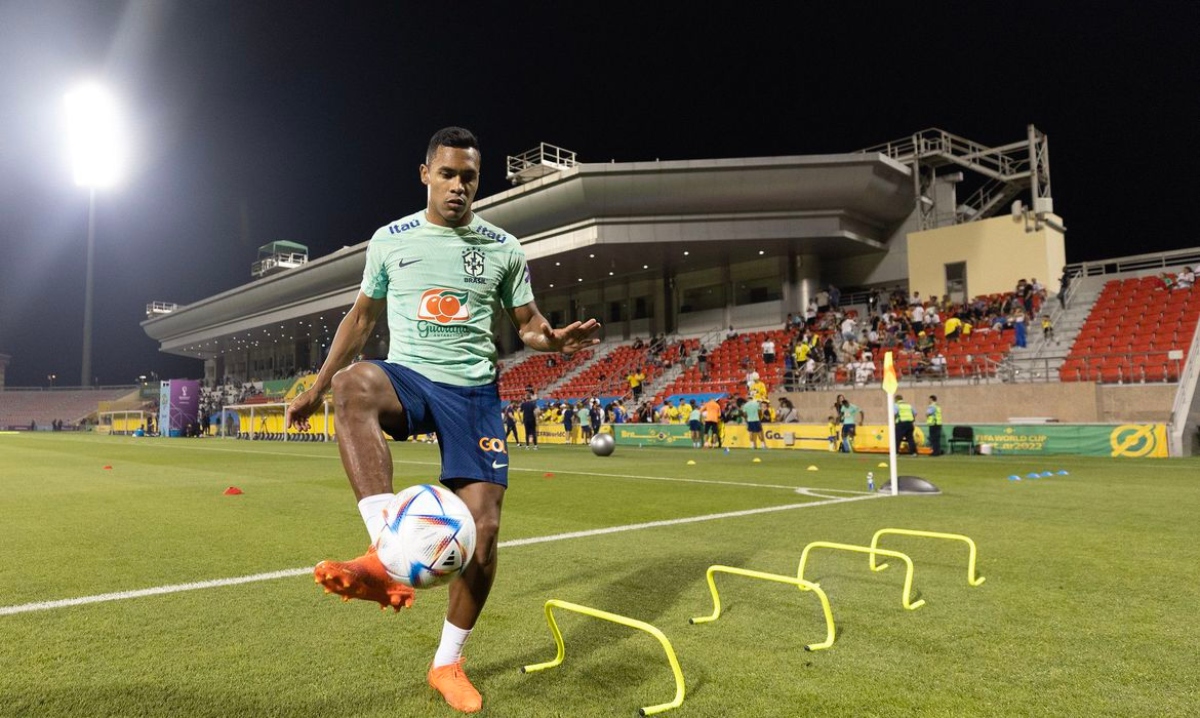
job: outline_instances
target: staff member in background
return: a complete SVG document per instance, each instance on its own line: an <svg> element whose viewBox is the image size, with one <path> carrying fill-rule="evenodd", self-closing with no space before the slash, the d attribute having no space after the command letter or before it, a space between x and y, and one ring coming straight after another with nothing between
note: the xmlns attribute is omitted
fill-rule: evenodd
<svg viewBox="0 0 1200 718"><path fill-rule="evenodd" d="M930 404L926 411L929 440L932 451L932 456L938 456L943 455L942 446L942 428L943 422L942 409L937 403L937 397L934 395L929 395Z"/></svg>
<svg viewBox="0 0 1200 718"><path fill-rule="evenodd" d="M525 400L520 406L525 434L525 439L524 448L531 448L537 449L537 417L538 408L535 394L528 393Z"/></svg>
<svg viewBox="0 0 1200 718"><path fill-rule="evenodd" d="M711 447L719 449L722 445L722 439L720 430L721 408L719 403L715 398L711 398L703 405L701 410L704 423L704 437Z"/></svg>
<svg viewBox="0 0 1200 718"><path fill-rule="evenodd" d="M907 442L909 447L908 453L913 455L917 454L917 447L914 434L915 413L912 405L903 399L902 395L895 394L895 416L896 446L898 454L902 442Z"/></svg>

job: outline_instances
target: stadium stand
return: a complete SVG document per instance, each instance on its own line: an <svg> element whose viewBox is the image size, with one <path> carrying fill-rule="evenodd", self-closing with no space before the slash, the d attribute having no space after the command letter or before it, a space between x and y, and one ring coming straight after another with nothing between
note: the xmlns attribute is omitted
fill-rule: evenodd
<svg viewBox="0 0 1200 718"><path fill-rule="evenodd" d="M1178 382L1200 315L1199 296L1194 287L1167 289L1159 276L1110 280L1106 283L1060 371L1061 381L1093 381L1106 383ZM1179 351L1178 358L1171 358L1171 351Z"/></svg>
<svg viewBox="0 0 1200 718"><path fill-rule="evenodd" d="M0 393L0 427L12 429L29 427L32 420L39 429L49 429L52 421L63 421L65 426L74 427L83 419L96 412L100 402L116 401L136 392L129 387L107 389L6 390Z"/></svg>
<svg viewBox="0 0 1200 718"><path fill-rule="evenodd" d="M566 373L595 356L593 350L584 350L572 355L548 354L532 353L526 358L508 366L501 365L499 380L501 400L522 399L531 387L539 395L549 386L563 377Z"/></svg>
<svg viewBox="0 0 1200 718"><path fill-rule="evenodd" d="M638 347L633 343L619 345L611 352L581 372L553 393L558 397L571 399L594 396L628 396L631 392L627 377L640 369L648 386L666 369L673 365L684 361L690 353L699 349L699 339L692 338L675 341L668 344L664 341L661 348L646 344Z"/></svg>

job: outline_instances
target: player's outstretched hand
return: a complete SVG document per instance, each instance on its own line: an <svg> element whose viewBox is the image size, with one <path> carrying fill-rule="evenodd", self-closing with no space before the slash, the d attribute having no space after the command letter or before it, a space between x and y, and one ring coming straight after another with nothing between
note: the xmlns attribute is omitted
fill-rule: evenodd
<svg viewBox="0 0 1200 718"><path fill-rule="evenodd" d="M310 429L309 418L323 402L323 392L318 392L311 388L298 395L288 406L285 413L285 430L294 427L302 432L306 432Z"/></svg>
<svg viewBox="0 0 1200 718"><path fill-rule="evenodd" d="M584 322L576 321L564 327L557 329L552 329L548 323L543 325L543 333L546 339L549 351L556 351L566 354L571 354L599 343L600 339L595 336L599 331L602 325L594 319L590 319Z"/></svg>

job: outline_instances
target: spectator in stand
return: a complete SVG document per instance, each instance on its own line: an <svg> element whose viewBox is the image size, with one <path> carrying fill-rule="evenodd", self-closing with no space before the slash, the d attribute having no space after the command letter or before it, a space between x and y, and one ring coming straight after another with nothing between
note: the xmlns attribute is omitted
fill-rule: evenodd
<svg viewBox="0 0 1200 718"><path fill-rule="evenodd" d="M818 307L816 299L814 298L809 301L805 311L805 324L810 330L815 325L818 313Z"/></svg>
<svg viewBox="0 0 1200 718"><path fill-rule="evenodd" d="M932 336L937 329L940 322L940 316L935 302L926 309L924 317L924 329Z"/></svg>
<svg viewBox="0 0 1200 718"><path fill-rule="evenodd" d="M824 358L824 363L829 367L835 367L838 362L837 352L833 337L829 335L826 339L823 345L822 351Z"/></svg>
<svg viewBox="0 0 1200 718"><path fill-rule="evenodd" d="M827 312L830 308L830 300L829 293L824 290L816 292L815 299L818 313L823 312Z"/></svg>
<svg viewBox="0 0 1200 718"><path fill-rule="evenodd" d="M929 372L931 376L946 377L946 357L940 352L930 360Z"/></svg>
<svg viewBox="0 0 1200 718"><path fill-rule="evenodd" d="M701 346L698 353L698 361L701 374L707 378L708 366L708 351L706 347Z"/></svg>
<svg viewBox="0 0 1200 718"><path fill-rule="evenodd" d="M944 336L947 341L952 341L957 342L961 335L963 322L957 315L953 315L945 321L944 328Z"/></svg>
<svg viewBox="0 0 1200 718"><path fill-rule="evenodd" d="M640 400L643 389L643 385L646 379L643 367L639 367L629 374L626 378L635 401Z"/></svg>
<svg viewBox="0 0 1200 718"><path fill-rule="evenodd" d="M931 338L925 330L918 333L917 344L917 350L926 356L930 356L935 347L934 341L932 337Z"/></svg>
<svg viewBox="0 0 1200 718"><path fill-rule="evenodd" d="M840 297L841 299L840 290L832 284L830 284L828 288L828 294L830 309L837 311L840 307Z"/></svg>
<svg viewBox="0 0 1200 718"><path fill-rule="evenodd" d="M847 316L841 323L840 328L843 342L856 341L858 333L854 317Z"/></svg>
<svg viewBox="0 0 1200 718"><path fill-rule="evenodd" d="M799 423L799 418L798 412L790 400L786 397L780 397L779 402L780 407L776 421L783 423Z"/></svg>
<svg viewBox="0 0 1200 718"><path fill-rule="evenodd" d="M1195 274L1191 266L1185 266L1182 272L1179 273L1176 278L1176 287L1180 289L1187 289L1192 287L1195 283Z"/></svg>
<svg viewBox="0 0 1200 718"><path fill-rule="evenodd" d="M642 339L639 337L635 337L632 347L635 350L641 350L644 346Z"/></svg>
<svg viewBox="0 0 1200 718"><path fill-rule="evenodd" d="M764 363L771 366L775 361L775 343L769 335L761 344L762 354Z"/></svg>
<svg viewBox="0 0 1200 718"><path fill-rule="evenodd" d="M726 339L732 339L737 337L737 333L732 325L730 325L726 335Z"/></svg>
<svg viewBox="0 0 1200 718"><path fill-rule="evenodd" d="M1053 327L1049 313L1043 313L1041 323L1043 334L1043 340L1047 342L1053 340Z"/></svg>
<svg viewBox="0 0 1200 718"><path fill-rule="evenodd" d="M765 400L767 396L768 388L756 372L754 372L752 381L748 382L748 388L750 397L761 402Z"/></svg>
<svg viewBox="0 0 1200 718"><path fill-rule="evenodd" d="M912 330L918 334L924 330L925 314L925 309L921 304L917 304L911 307L909 314Z"/></svg>
<svg viewBox="0 0 1200 718"><path fill-rule="evenodd" d="M1014 346L1022 348L1027 347L1026 332L1026 315L1023 309L1018 308L1014 314L1012 319L1015 332L1014 339Z"/></svg>

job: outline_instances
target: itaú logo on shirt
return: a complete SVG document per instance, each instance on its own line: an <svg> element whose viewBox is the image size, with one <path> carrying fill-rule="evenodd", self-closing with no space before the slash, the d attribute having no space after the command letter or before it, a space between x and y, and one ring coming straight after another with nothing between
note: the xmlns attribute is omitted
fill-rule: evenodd
<svg viewBox="0 0 1200 718"><path fill-rule="evenodd" d="M470 320L470 316L467 304L468 295L466 291L443 288L427 289L420 298L417 315L418 320L435 321L440 324Z"/></svg>

